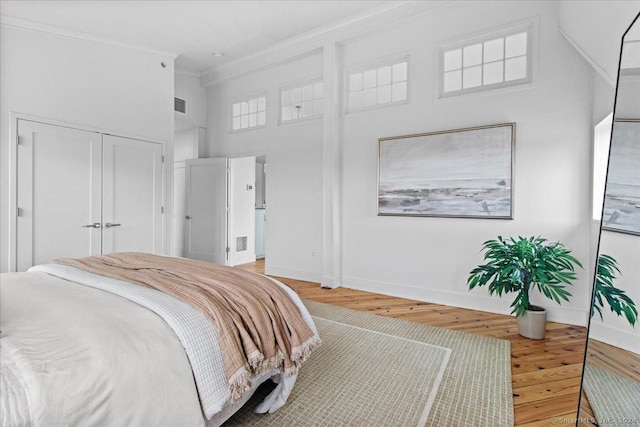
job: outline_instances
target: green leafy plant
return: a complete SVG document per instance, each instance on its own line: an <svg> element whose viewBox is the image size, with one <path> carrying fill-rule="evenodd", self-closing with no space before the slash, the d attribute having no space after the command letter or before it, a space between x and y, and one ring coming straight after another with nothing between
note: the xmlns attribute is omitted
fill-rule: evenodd
<svg viewBox="0 0 640 427"><path fill-rule="evenodd" d="M613 283L616 278L616 272L622 274L615 259L609 255L601 254L598 258L593 300L593 309L591 313L591 318L597 311L602 321L602 313L601 309L604 308L603 300L607 302L612 312L614 312L619 316L624 315L633 328L637 321L638 315L638 311L634 302L623 290L615 287Z"/></svg>
<svg viewBox="0 0 640 427"><path fill-rule="evenodd" d="M469 289L488 285L489 294L501 296L513 292L517 293L511 307L517 318L533 308L530 302L530 291L535 288L546 297L561 304L561 300L568 301L571 295L565 288L576 278L575 266L582 268L581 263L571 255L569 250L559 242L549 243L542 237L523 237L503 239L500 235L498 239L486 241L483 245L485 263L478 266L470 272L467 282Z"/></svg>

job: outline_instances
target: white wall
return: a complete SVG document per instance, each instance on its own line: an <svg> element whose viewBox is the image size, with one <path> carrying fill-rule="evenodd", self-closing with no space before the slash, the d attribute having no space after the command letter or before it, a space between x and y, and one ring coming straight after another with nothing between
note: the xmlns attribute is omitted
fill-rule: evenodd
<svg viewBox="0 0 640 427"><path fill-rule="evenodd" d="M622 274L614 281L615 286L625 291L632 299L640 310L640 236L603 230L601 237L599 252L613 256L617 260ZM640 353L640 326L631 327L624 317L619 317L605 307L602 321L597 314L592 318L590 337L600 340L636 353ZM620 76L616 104L615 118L640 119L640 76L634 75ZM615 140L610 143L615 145Z"/></svg>
<svg viewBox="0 0 640 427"><path fill-rule="evenodd" d="M615 258L622 273L614 282L615 286L625 291L630 298L636 303L636 307L640 310L640 236L614 232L603 230L601 238L600 249L600 254L607 254ZM619 317L609 309L605 301L605 306L602 310L603 314L603 319L596 313L591 322L589 337L640 354L640 325L633 327L629 324L624 316Z"/></svg>
<svg viewBox="0 0 640 427"><path fill-rule="evenodd" d="M175 97L186 100L187 104L186 114L175 112L176 124L176 131L183 130L194 126L206 128L207 124L207 89L201 86L199 76L192 75L184 72L176 71L174 80L175 90Z"/></svg>
<svg viewBox="0 0 640 427"><path fill-rule="evenodd" d="M2 26L0 30L0 90L2 94L0 102L0 160L1 164L0 189L0 271L8 271L9 231L9 203L11 195L10 164L15 139L12 135L12 114L20 113L93 128L117 134L164 142L170 149L164 151L169 163L172 158L173 108L173 57L93 42ZM165 206L170 211L171 189L167 188ZM171 183L171 168L165 168L165 183Z"/></svg>
<svg viewBox="0 0 640 427"><path fill-rule="evenodd" d="M637 1L619 1L567 0L557 2L559 13L559 24L564 34L570 41L611 86L615 86L618 68L618 61L622 36L640 10L640 6Z"/></svg>
<svg viewBox="0 0 640 427"><path fill-rule="evenodd" d="M410 104L346 115L344 121L344 199L344 272L343 285L350 287L458 306L508 313L512 296L503 299L489 298L486 288L468 292L466 282L469 271L482 261L480 251L482 242L498 236L539 235L564 243L585 266L589 265L591 120L590 68L558 31L552 6L545 2L501 2L499 15L483 3L450 12L415 25L348 44L345 48L346 66L405 51L410 52ZM376 196L377 138L500 123L516 122L514 220L376 217ZM437 77L435 63L438 43L533 17L540 17L539 58L533 86L521 89L437 99ZM535 297L534 302L547 308L551 320L582 324L586 322L590 280L587 271L580 271L572 289L573 299L561 308L551 301Z"/></svg>
<svg viewBox="0 0 640 427"><path fill-rule="evenodd" d="M251 155L266 156L268 184L266 188L266 272L270 274L319 282L321 278L322 256L322 121L318 119L278 126L278 87L310 79L322 75L322 56L318 53L301 59L220 84L209 89L208 105L209 157L238 157ZM267 90L267 128L232 133L228 131L229 100L239 96Z"/></svg>
<svg viewBox="0 0 640 427"><path fill-rule="evenodd" d="M483 2L445 9L389 31L343 41L339 61L347 67L402 53L410 53L410 88L408 104L344 115L340 120L342 152L342 285L376 292L465 307L508 313L511 299L489 298L486 289L467 291L466 276L481 260L481 242L499 235L541 235L567 245L587 269L578 273L571 302L560 306L538 297L534 301L550 309L550 319L585 325L592 277L587 272L590 263L591 155L593 121L591 68L558 31L556 7L550 2L528 2L500 2L500 14ZM286 83L309 78L323 71L320 54L219 84L209 90L210 151L216 155L266 154L269 163L267 273L318 281L323 269L319 257L322 246L321 197L322 191L322 127L320 121L277 127L277 87ZM506 122L517 122L515 173L514 220L377 217L377 138ZM539 61L535 66L535 82L527 87L437 100L436 56L438 43L531 18L540 22ZM229 97L267 89L269 114L267 129L228 135L227 129Z"/></svg>

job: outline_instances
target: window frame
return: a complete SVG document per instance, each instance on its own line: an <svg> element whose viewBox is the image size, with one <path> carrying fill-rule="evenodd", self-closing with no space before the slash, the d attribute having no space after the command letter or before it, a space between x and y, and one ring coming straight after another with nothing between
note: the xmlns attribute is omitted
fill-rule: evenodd
<svg viewBox="0 0 640 427"><path fill-rule="evenodd" d="M323 76L317 76L310 79L299 81L281 86L278 89L278 126L298 123L321 119L323 117L326 88L324 82ZM318 99L322 99L323 103L323 108L319 114L312 114L311 116L294 119L284 121L282 118L282 92L288 90L298 88L303 88L310 85L313 86L318 83L322 83L323 87L323 94L322 98L316 98ZM317 99L313 98L312 102Z"/></svg>
<svg viewBox="0 0 640 427"><path fill-rule="evenodd" d="M413 78L413 74L411 70L411 62L409 53L404 53L377 59L377 60L352 66L345 69L343 79L343 96L344 114L349 114L406 104L410 103L410 82ZM375 70L385 66L392 66L405 61L407 65L406 78L406 98L402 100L367 106L352 109L349 107L350 83L350 75L360 73L364 74L366 71Z"/></svg>
<svg viewBox="0 0 640 427"><path fill-rule="evenodd" d="M268 96L266 90L259 91L248 94L231 98L228 103L228 133L230 134L256 130L266 128L268 120ZM234 105L244 102L249 102L255 99L257 103L260 98L265 98L265 124L245 128L233 129L233 120L234 119L233 110ZM260 110L256 110L257 113Z"/></svg>
<svg viewBox="0 0 640 427"><path fill-rule="evenodd" d="M538 18L532 18L495 29L464 36L443 42L437 45L436 53L437 75L436 93L438 100L471 94L495 92L507 89L531 87L535 83L537 71L538 57L538 46L539 22ZM504 81L504 71L502 82L486 84L470 88L444 92L444 56L446 52L488 42L501 37L504 41L507 37L526 32L527 38L526 59L527 57L526 77L510 81ZM483 56L480 66L486 65ZM503 54L502 60L503 64L506 59ZM499 60L486 62L492 63ZM459 69L464 71L464 66Z"/></svg>
<svg viewBox="0 0 640 427"><path fill-rule="evenodd" d="M591 191L592 211L592 221L601 221L603 212L606 182L612 131L614 122L612 112L594 126L593 138L592 169L592 187Z"/></svg>

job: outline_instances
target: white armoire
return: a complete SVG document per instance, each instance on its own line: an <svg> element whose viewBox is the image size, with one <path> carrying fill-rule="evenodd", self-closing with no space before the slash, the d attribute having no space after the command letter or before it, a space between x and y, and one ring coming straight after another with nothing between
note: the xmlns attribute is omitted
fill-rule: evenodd
<svg viewBox="0 0 640 427"><path fill-rule="evenodd" d="M79 257L125 251L162 253L162 160L162 144L21 119L18 123L16 174L16 271L23 271L34 265L48 262L58 257Z"/></svg>

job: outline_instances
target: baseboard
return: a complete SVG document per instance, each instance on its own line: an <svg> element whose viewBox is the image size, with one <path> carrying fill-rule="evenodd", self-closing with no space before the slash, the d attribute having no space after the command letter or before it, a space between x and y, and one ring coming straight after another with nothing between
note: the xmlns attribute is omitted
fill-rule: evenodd
<svg viewBox="0 0 640 427"><path fill-rule="evenodd" d="M512 298L496 298L474 294L445 291L435 289L421 288L393 283L389 283L366 280L349 277L343 277L343 286L349 288L392 296L475 310L510 315ZM550 321L586 327L587 311L559 306L536 304L544 307L548 311L547 319Z"/></svg>
<svg viewBox="0 0 640 427"><path fill-rule="evenodd" d="M589 337L597 340L634 353L640 353L640 340L638 336L633 334L633 333L609 326L599 322L591 322L589 333Z"/></svg>
<svg viewBox="0 0 640 427"><path fill-rule="evenodd" d="M267 275L306 281L320 283L322 278L322 274L318 272L279 267L275 266L265 265L265 274Z"/></svg>
<svg viewBox="0 0 640 427"><path fill-rule="evenodd" d="M251 253L247 254L244 254L240 255L236 254L234 260L235 263L232 265L241 265L243 264L255 262L256 260L255 254Z"/></svg>

